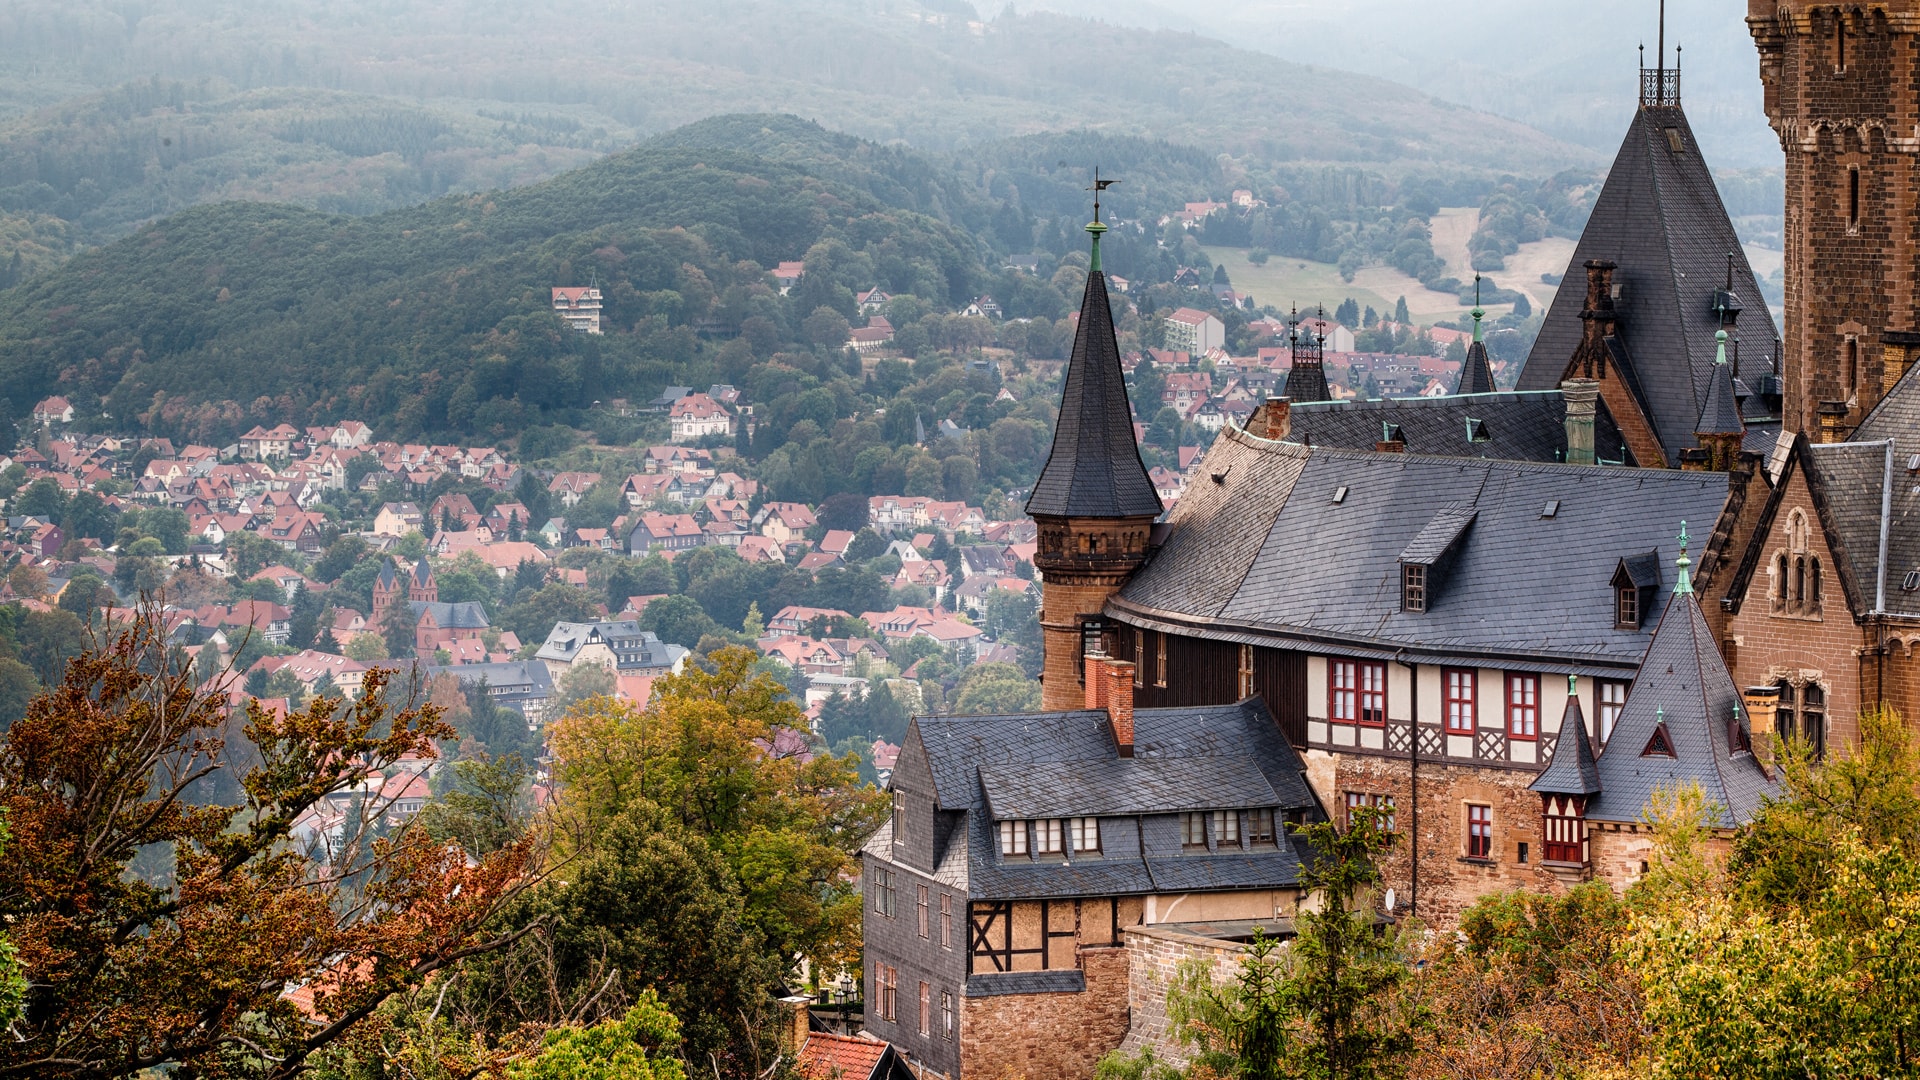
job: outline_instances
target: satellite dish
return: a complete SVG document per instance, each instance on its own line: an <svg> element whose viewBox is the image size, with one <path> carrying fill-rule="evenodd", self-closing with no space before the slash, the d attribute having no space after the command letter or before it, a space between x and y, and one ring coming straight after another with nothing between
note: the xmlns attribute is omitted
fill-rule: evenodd
<svg viewBox="0 0 1920 1080"><path fill-rule="evenodd" d="M1385 911L1392 912L1396 907L1396 893L1394 889L1388 888L1385 893L1383 898Z"/></svg>

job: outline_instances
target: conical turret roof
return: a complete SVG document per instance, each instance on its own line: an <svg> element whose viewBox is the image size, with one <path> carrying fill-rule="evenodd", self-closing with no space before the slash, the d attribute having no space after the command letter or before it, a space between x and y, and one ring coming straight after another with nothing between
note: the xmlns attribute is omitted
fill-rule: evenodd
<svg viewBox="0 0 1920 1080"><path fill-rule="evenodd" d="M1164 509L1139 454L1104 275L1097 263L1087 278L1079 321L1068 368L1051 452L1025 509L1031 515L1080 518L1117 518L1158 515Z"/></svg>
<svg viewBox="0 0 1920 1080"><path fill-rule="evenodd" d="M1578 695L1570 693L1560 727L1554 756L1549 766L1529 788L1543 794L1570 795L1595 795L1602 789L1583 711Z"/></svg>
<svg viewBox="0 0 1920 1080"><path fill-rule="evenodd" d="M1727 335L1725 331L1718 331L1717 336L1717 356L1710 376L1705 403L1695 429L1695 434L1742 434L1745 429L1725 352Z"/></svg>

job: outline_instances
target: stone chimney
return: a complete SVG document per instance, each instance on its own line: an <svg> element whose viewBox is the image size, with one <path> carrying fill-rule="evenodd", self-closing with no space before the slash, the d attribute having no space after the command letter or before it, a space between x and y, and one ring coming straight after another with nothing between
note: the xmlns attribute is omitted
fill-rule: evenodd
<svg viewBox="0 0 1920 1080"><path fill-rule="evenodd" d="M1108 692L1108 680L1105 670L1106 657L1103 653L1092 652L1086 654L1084 660L1085 667L1084 676L1085 708L1089 710L1098 710L1107 708Z"/></svg>
<svg viewBox="0 0 1920 1080"><path fill-rule="evenodd" d="M1596 464L1595 435L1597 404L1599 385L1596 380L1589 378L1566 379L1561 386L1566 407L1565 424L1567 445L1566 460L1568 464Z"/></svg>
<svg viewBox="0 0 1920 1080"><path fill-rule="evenodd" d="M1768 775L1772 775L1772 741L1776 732L1776 718L1780 693L1778 686L1757 686L1744 689L1743 699L1748 721L1750 738L1754 755Z"/></svg>
<svg viewBox="0 0 1920 1080"><path fill-rule="evenodd" d="M1406 453L1406 444L1402 441L1396 440L1378 441L1375 447L1376 452L1387 453Z"/></svg>
<svg viewBox="0 0 1920 1080"><path fill-rule="evenodd" d="M1568 370L1579 377L1593 379L1606 378L1609 354L1604 340L1615 332L1617 317L1613 296L1615 263L1607 260L1587 260L1584 264L1587 275L1587 293L1584 306L1579 315L1582 321L1582 338L1571 357Z"/></svg>
<svg viewBox="0 0 1920 1080"><path fill-rule="evenodd" d="M1920 355L1920 331L1884 331L1881 336L1883 348L1883 371L1882 396L1891 392L1898 381Z"/></svg>
<svg viewBox="0 0 1920 1080"><path fill-rule="evenodd" d="M780 998L779 1003L785 1013L780 1043L782 1051L791 1057L797 1056L809 1037L811 1020L810 1009L813 1000L804 994Z"/></svg>
<svg viewBox="0 0 1920 1080"><path fill-rule="evenodd" d="M1129 661L1109 659L1105 661L1106 688L1104 706L1108 714L1120 758L1132 758L1134 751L1134 681L1135 665Z"/></svg>

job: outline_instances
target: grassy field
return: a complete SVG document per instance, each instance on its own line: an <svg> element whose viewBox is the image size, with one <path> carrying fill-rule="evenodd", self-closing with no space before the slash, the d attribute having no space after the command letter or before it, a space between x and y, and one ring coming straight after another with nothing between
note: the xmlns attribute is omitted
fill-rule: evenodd
<svg viewBox="0 0 1920 1080"><path fill-rule="evenodd" d="M1390 268L1379 266L1363 268L1351 283L1343 280L1336 265L1274 255L1263 267L1247 262L1247 249L1208 247L1204 251L1216 265L1224 264L1236 290L1252 294L1256 303L1288 310L1297 304L1301 310L1312 310L1323 303L1329 314L1349 296L1363 308L1369 306L1390 317L1399 298L1405 297L1415 321L1427 323L1456 317L1467 309L1455 297L1425 289L1419 281ZM1504 312L1505 306L1488 310Z"/></svg>

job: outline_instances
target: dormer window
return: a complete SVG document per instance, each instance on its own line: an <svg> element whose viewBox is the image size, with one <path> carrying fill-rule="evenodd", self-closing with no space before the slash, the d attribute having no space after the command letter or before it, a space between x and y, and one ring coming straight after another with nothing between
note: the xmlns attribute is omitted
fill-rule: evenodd
<svg viewBox="0 0 1920 1080"><path fill-rule="evenodd" d="M1660 559L1657 551L1650 551L1639 555L1622 558L1610 582L1613 595L1616 629L1636 631L1642 628L1646 614L1653 608L1655 597L1660 585Z"/></svg>
<svg viewBox="0 0 1920 1080"><path fill-rule="evenodd" d="M1616 611L1616 627L1624 629L1638 629L1640 625L1639 589L1628 587L1616 587L1617 606Z"/></svg>
<svg viewBox="0 0 1920 1080"><path fill-rule="evenodd" d="M1255 845L1270 845L1276 842L1277 836L1274 810L1270 808L1257 808L1248 811L1246 832L1248 843Z"/></svg>
<svg viewBox="0 0 1920 1080"><path fill-rule="evenodd" d="M1057 819L1045 819L1033 822L1036 852L1041 855L1059 855L1063 853L1064 836L1061 821Z"/></svg>
<svg viewBox="0 0 1920 1080"><path fill-rule="evenodd" d="M1208 848L1208 815L1204 812L1189 812L1182 815L1182 837L1183 847L1190 851L1195 849L1204 850Z"/></svg>
<svg viewBox="0 0 1920 1080"><path fill-rule="evenodd" d="M1069 820L1069 831L1073 853L1078 854L1098 853L1101 849L1099 826L1099 819L1095 817L1076 817Z"/></svg>
<svg viewBox="0 0 1920 1080"><path fill-rule="evenodd" d="M1427 566L1415 564L1402 564L1401 569L1401 579L1402 611L1421 614L1427 610Z"/></svg>
<svg viewBox="0 0 1920 1080"><path fill-rule="evenodd" d="M998 823L1000 852L1003 857L1024 856L1028 855L1028 822L1021 820L1006 820Z"/></svg>

